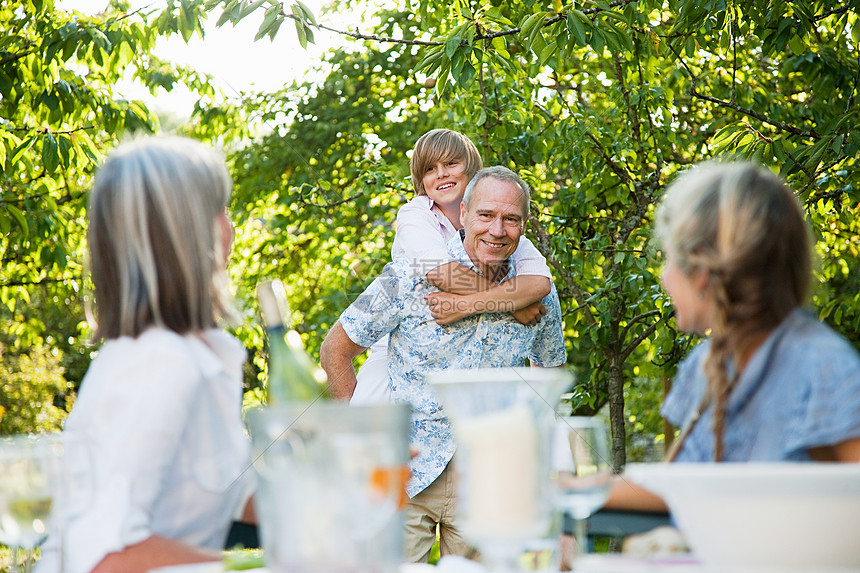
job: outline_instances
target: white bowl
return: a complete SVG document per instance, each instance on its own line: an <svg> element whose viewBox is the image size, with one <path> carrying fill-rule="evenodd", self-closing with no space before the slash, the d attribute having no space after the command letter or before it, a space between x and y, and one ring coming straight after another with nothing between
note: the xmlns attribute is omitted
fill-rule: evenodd
<svg viewBox="0 0 860 573"><path fill-rule="evenodd" d="M628 464L624 477L661 496L667 503L677 524L697 558L707 565L789 569L860 568L860 464L779 463L690 463Z"/></svg>

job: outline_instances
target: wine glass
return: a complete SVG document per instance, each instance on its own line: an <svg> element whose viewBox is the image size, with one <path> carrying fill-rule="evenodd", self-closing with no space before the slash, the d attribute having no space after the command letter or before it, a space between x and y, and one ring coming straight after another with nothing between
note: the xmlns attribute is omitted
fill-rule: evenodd
<svg viewBox="0 0 860 573"><path fill-rule="evenodd" d="M55 489L51 520L51 536L42 550L42 559L46 558L46 551L55 550L55 555L60 561L60 571L66 571L72 568L69 564L69 548L72 544L68 542L70 524L90 507L94 493L94 458L92 442L84 433L66 430L61 433L62 447L62 459Z"/></svg>
<svg viewBox="0 0 860 573"><path fill-rule="evenodd" d="M431 375L428 379L439 396L453 427L457 448L455 468L457 496L458 526L466 539L476 546L488 571L496 573L521 570L519 559L533 541L544 536L551 525L553 512L549 474L549 441L554 415L553 405L572 378L566 370L558 368L482 368L467 370L451 370Z"/></svg>
<svg viewBox="0 0 860 573"><path fill-rule="evenodd" d="M62 446L58 433L41 435L19 435L0 438L0 526L0 541L12 549L11 569L13 573L18 571L27 572L33 564L32 553L48 536L48 527L60 465ZM19 569L18 554L24 551L23 566Z"/></svg>
<svg viewBox="0 0 860 573"><path fill-rule="evenodd" d="M579 553L587 553L588 549L585 530L585 520L606 503L613 471L611 462L607 428L603 420L593 417L569 417L558 417L555 424L552 447L551 467L553 479L557 489L557 506L561 509L567 511L574 521L574 531Z"/></svg>

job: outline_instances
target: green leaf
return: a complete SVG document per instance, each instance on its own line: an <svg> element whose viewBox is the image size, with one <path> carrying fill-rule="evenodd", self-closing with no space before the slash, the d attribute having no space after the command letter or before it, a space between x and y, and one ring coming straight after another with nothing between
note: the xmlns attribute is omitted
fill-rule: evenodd
<svg viewBox="0 0 860 573"><path fill-rule="evenodd" d="M553 43L549 43L543 47L539 55L539 60L542 64L546 64L549 60L555 53L557 49L557 44Z"/></svg>
<svg viewBox="0 0 860 573"><path fill-rule="evenodd" d="M438 68L442 61L444 56L444 46L438 46L430 49L422 60L415 66L418 71L423 71L430 74Z"/></svg>
<svg viewBox="0 0 860 573"><path fill-rule="evenodd" d="M64 135L60 135L58 138L58 146L61 163L64 169L68 169L70 165L72 143L68 136Z"/></svg>
<svg viewBox="0 0 860 573"><path fill-rule="evenodd" d="M509 27L514 27L514 24L506 17L502 14L498 7L493 6L486 10L485 15L487 18L505 25Z"/></svg>
<svg viewBox="0 0 860 573"><path fill-rule="evenodd" d="M696 53L696 40L692 35L687 37L685 44L685 53L688 58L693 58Z"/></svg>
<svg viewBox="0 0 860 573"><path fill-rule="evenodd" d="M566 21L569 32L573 35L578 45L584 47L588 45L588 38L586 32L585 25L579 16L580 15L585 18L584 14L576 10L572 10L567 16ZM579 15L575 13L579 12Z"/></svg>
<svg viewBox="0 0 860 573"><path fill-rule="evenodd" d="M255 11L269 0L255 0L254 2L250 3L242 8L240 16L240 19L243 19ZM293 9L293 13L297 15L297 17L301 18L301 14L296 14L296 7L294 4Z"/></svg>
<svg viewBox="0 0 860 573"><path fill-rule="evenodd" d="M468 89L474 81L476 77L476 71L471 62L465 61L459 73L455 78L459 85L465 89Z"/></svg>
<svg viewBox="0 0 860 573"><path fill-rule="evenodd" d="M16 164L21 158L23 154L27 152L36 140L36 135L30 135L24 139L18 147L14 150L10 159L10 165Z"/></svg>
<svg viewBox="0 0 860 573"><path fill-rule="evenodd" d="M302 24L300 20L294 20L295 25L298 39L300 44L302 48L307 48L307 36L305 32L305 28Z"/></svg>
<svg viewBox="0 0 860 573"><path fill-rule="evenodd" d="M305 4L298 0L296 0L296 3L301 9L304 14L305 19L311 24L316 27L318 27L318 25L314 14Z"/></svg>
<svg viewBox="0 0 860 573"><path fill-rule="evenodd" d="M727 31L723 31L720 35L720 40L719 42L720 48L725 54L730 48L731 38L731 34Z"/></svg>
<svg viewBox="0 0 860 573"><path fill-rule="evenodd" d="M266 10L264 18L255 36L254 41L257 41L268 34L277 21L278 22L281 17L279 8L271 6Z"/></svg>
<svg viewBox="0 0 860 573"><path fill-rule="evenodd" d="M228 22L237 22L239 18L235 17L237 16L234 12L238 6L238 0L230 0L226 3L221 15L216 24L216 27L219 28L224 24Z"/></svg>
<svg viewBox="0 0 860 573"><path fill-rule="evenodd" d="M842 146L845 138L845 134L841 134L834 139L831 148L833 150L834 154L839 155L842 151Z"/></svg>
<svg viewBox="0 0 860 573"><path fill-rule="evenodd" d="M800 55L806 52L806 47L803 41L800 37L796 35L792 35L789 41L788 45L792 52L796 55Z"/></svg>
<svg viewBox="0 0 860 573"><path fill-rule="evenodd" d="M817 168L825 151L826 151L828 146L824 144L820 141L813 146L810 152L810 157L804 162L804 166L809 170L813 170Z"/></svg>
<svg viewBox="0 0 860 573"><path fill-rule="evenodd" d="M630 24L626 16L618 13L611 10L606 10L600 14L613 19L614 19L626 25Z"/></svg>
<svg viewBox="0 0 860 573"><path fill-rule="evenodd" d="M460 45L463 39L458 35L454 35L446 39L444 50L445 50L445 54L448 58L452 58L457 49Z"/></svg>
<svg viewBox="0 0 860 573"><path fill-rule="evenodd" d="M533 20L532 24L529 27L529 31L527 35L527 39L525 45L525 49L528 51L533 50L534 45L538 38L543 38L541 33L545 19L546 13L540 13L532 16L529 20Z"/></svg>
<svg viewBox="0 0 860 573"><path fill-rule="evenodd" d="M591 34L590 44L591 46L597 54L602 54L606 42L604 36L601 32L600 34L600 29L595 28L595 33Z"/></svg>
<svg viewBox="0 0 860 573"><path fill-rule="evenodd" d="M763 153L767 145L761 144L750 146L754 149L750 157L750 161L751 161L757 164L762 164L762 159Z"/></svg>
<svg viewBox="0 0 860 573"><path fill-rule="evenodd" d="M493 49L500 56L504 58L510 58L510 54L507 50L507 46L504 39L501 37L496 37L491 40L491 45Z"/></svg>
<svg viewBox="0 0 860 573"><path fill-rule="evenodd" d="M435 88L437 97L442 98L447 87L451 69L451 61L447 59L442 61L442 63L437 74L437 82Z"/></svg>
<svg viewBox="0 0 860 573"><path fill-rule="evenodd" d="M279 17L274 21L273 25L269 28L267 33L271 40L274 40L279 30L285 19L286 18ZM306 31L309 41L313 42L313 34L311 33L309 28L307 28Z"/></svg>
<svg viewBox="0 0 860 573"><path fill-rule="evenodd" d="M110 52L112 48L112 44L105 34L100 30L96 28L89 28L89 34L93 41L99 48L105 52Z"/></svg>
<svg viewBox="0 0 860 573"><path fill-rule="evenodd" d="M787 159L783 146L782 140L778 139L774 139L772 146L772 150L775 157L780 163L784 163Z"/></svg>
<svg viewBox="0 0 860 573"><path fill-rule="evenodd" d="M604 27L597 29L598 33L604 37L606 44L613 53L618 53L622 51L622 45L613 27L607 22Z"/></svg>
<svg viewBox="0 0 860 573"><path fill-rule="evenodd" d="M7 204L5 206L10 215L14 218L25 236L29 235L29 227L26 218L21 210L14 206L15 205Z"/></svg>
<svg viewBox="0 0 860 573"><path fill-rule="evenodd" d="M541 12L527 17L521 26L521 35L527 38L532 37L536 28L539 29L542 25L545 19L546 12Z"/></svg>

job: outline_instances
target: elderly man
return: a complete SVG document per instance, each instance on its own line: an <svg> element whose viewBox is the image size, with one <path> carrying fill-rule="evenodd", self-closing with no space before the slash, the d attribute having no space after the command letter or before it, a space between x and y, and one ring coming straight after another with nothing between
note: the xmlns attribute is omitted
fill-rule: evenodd
<svg viewBox="0 0 860 573"><path fill-rule="evenodd" d="M412 405L410 444L418 453L410 464L412 475L406 489L411 500L406 509L405 557L409 562L427 561L438 523L442 554L469 555L470 549L454 527L452 477L448 467L455 449L448 420L440 402L424 377L429 373L454 368L524 366L526 359L536 366L560 366L566 361L558 297L554 290L541 301L548 311L541 322L534 325L520 325L506 311L472 315L442 327L434 320L458 314L458 296L440 292L410 268L411 260L397 260L387 265L382 274L346 309L329 333L321 348L321 360L336 398L349 398L356 383L352 360L385 334L390 334L388 350L390 388L394 401ZM504 167L489 167L478 172L468 185L460 208L464 229L447 244L452 258L497 283L513 278L513 269L508 260L517 247L528 216L529 188L515 173Z"/></svg>

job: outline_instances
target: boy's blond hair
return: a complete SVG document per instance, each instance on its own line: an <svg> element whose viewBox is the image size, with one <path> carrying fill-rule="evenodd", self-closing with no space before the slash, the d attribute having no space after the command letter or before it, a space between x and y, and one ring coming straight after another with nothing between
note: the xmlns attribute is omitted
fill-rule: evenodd
<svg viewBox="0 0 860 573"><path fill-rule="evenodd" d="M461 133L447 129L435 129L424 134L415 145L410 162L411 175L416 195L427 195L423 183L423 177L428 167L437 163L455 159L462 160L465 164L467 174L470 180L483 166L479 152L471 140Z"/></svg>

